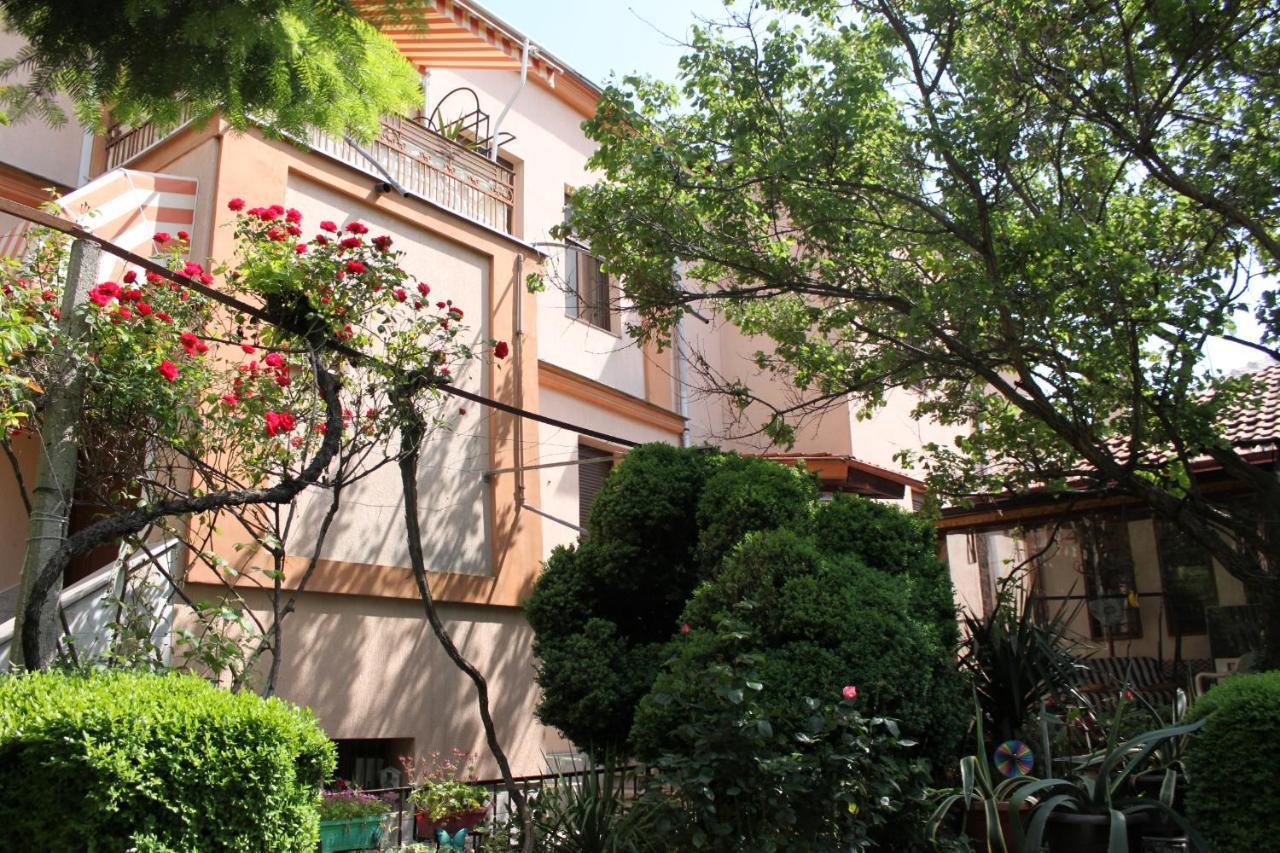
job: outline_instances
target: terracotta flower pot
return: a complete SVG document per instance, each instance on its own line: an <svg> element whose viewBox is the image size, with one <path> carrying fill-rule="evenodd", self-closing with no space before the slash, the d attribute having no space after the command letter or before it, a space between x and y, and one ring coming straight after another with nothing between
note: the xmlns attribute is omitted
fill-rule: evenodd
<svg viewBox="0 0 1280 853"><path fill-rule="evenodd" d="M436 830L443 829L450 835L454 835L461 829L473 830L484 821L488 812L487 806L460 813L435 821L431 820L426 812L420 810L415 813L415 834L417 839L431 841L435 839Z"/></svg>

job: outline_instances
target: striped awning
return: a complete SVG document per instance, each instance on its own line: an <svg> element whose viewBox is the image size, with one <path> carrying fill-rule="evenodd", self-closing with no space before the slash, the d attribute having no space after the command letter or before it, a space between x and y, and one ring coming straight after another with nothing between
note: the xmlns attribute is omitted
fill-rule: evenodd
<svg viewBox="0 0 1280 853"><path fill-rule="evenodd" d="M520 69L525 40L522 35L472 4L450 0L424 0L421 10L387 11L387 4L381 0L357 0L356 4L362 16L394 41L406 58L420 71L435 69ZM535 49L530 53L528 78L553 92L571 106L588 116L593 114L598 93L593 85L549 56L546 51Z"/></svg>
<svg viewBox="0 0 1280 853"><path fill-rule="evenodd" d="M154 253L153 237L158 232L193 231L198 184L194 178L115 168L60 199L58 203L64 215L82 227L146 258ZM123 262L104 252L99 280L117 279L123 271Z"/></svg>

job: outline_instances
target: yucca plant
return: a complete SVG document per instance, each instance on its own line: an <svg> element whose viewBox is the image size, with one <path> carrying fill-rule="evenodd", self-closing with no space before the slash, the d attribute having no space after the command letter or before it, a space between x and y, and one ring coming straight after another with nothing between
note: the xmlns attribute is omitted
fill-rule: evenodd
<svg viewBox="0 0 1280 853"><path fill-rule="evenodd" d="M1096 773L1072 774L1064 778L1037 779L1026 776L1012 781L1008 797L1015 851L1038 851L1042 849L1051 818L1057 813L1104 816L1107 820L1107 853L1128 853L1128 820L1140 815L1162 818L1184 830L1195 851L1208 851L1202 838L1172 806L1176 768L1168 768L1160 796L1156 799L1136 797L1130 793L1130 779L1147 766L1158 750L1199 730L1205 722L1201 720L1144 733L1117 745L1096 763ZM1047 741L1041 748L1048 749Z"/></svg>
<svg viewBox="0 0 1280 853"><path fill-rule="evenodd" d="M533 802L533 821L538 850L547 853L636 853L652 849L656 841L656 803L648 799L628 796L628 785L635 771L625 769L606 759L599 769L589 769L581 775L559 774L537 794Z"/></svg>
<svg viewBox="0 0 1280 853"><path fill-rule="evenodd" d="M1019 607L1020 574L1001 579L996 606L990 614L981 617L967 612L963 617L965 638L961 645L960 665L972 680L982 712L991 723L997 743L1016 737L1045 695L1059 695L1069 689L1070 676L1079 663L1072 653L1077 644L1068 638L1068 626L1075 614L1061 607L1043 624L1036 619L1034 595L1024 594Z"/></svg>

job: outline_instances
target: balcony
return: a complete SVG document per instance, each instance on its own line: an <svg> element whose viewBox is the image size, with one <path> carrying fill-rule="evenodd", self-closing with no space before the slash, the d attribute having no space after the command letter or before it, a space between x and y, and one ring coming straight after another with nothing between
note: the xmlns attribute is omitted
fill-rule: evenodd
<svg viewBox="0 0 1280 853"><path fill-rule="evenodd" d="M502 163L496 163L469 148L454 142L411 119L395 117L383 119L381 135L365 145L358 145L314 129L304 141L314 151L338 160L379 180L386 180L387 176L406 191L504 233L511 233L515 187L514 172ZM182 126L162 135L150 124L134 128L118 125L108 130L106 146L107 169L123 166L178 131Z"/></svg>

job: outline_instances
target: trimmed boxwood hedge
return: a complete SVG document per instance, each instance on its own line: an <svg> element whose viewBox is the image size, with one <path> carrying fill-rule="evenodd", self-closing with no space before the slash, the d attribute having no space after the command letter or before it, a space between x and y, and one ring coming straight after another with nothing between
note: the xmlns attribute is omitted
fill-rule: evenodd
<svg viewBox="0 0 1280 853"><path fill-rule="evenodd" d="M1247 853L1277 849L1277 821L1280 814L1280 671L1255 674L1243 674L1230 677L1204 695L1192 708L1188 719L1210 718L1190 742L1185 759L1188 779L1187 808L1189 821L1204 835L1215 853Z"/></svg>
<svg viewBox="0 0 1280 853"><path fill-rule="evenodd" d="M233 694L192 675L115 672L76 674L44 672L0 677L0 849L120 851L313 851L318 839L318 787L334 771L335 749L309 712L276 699L265 700L250 693Z"/></svg>

